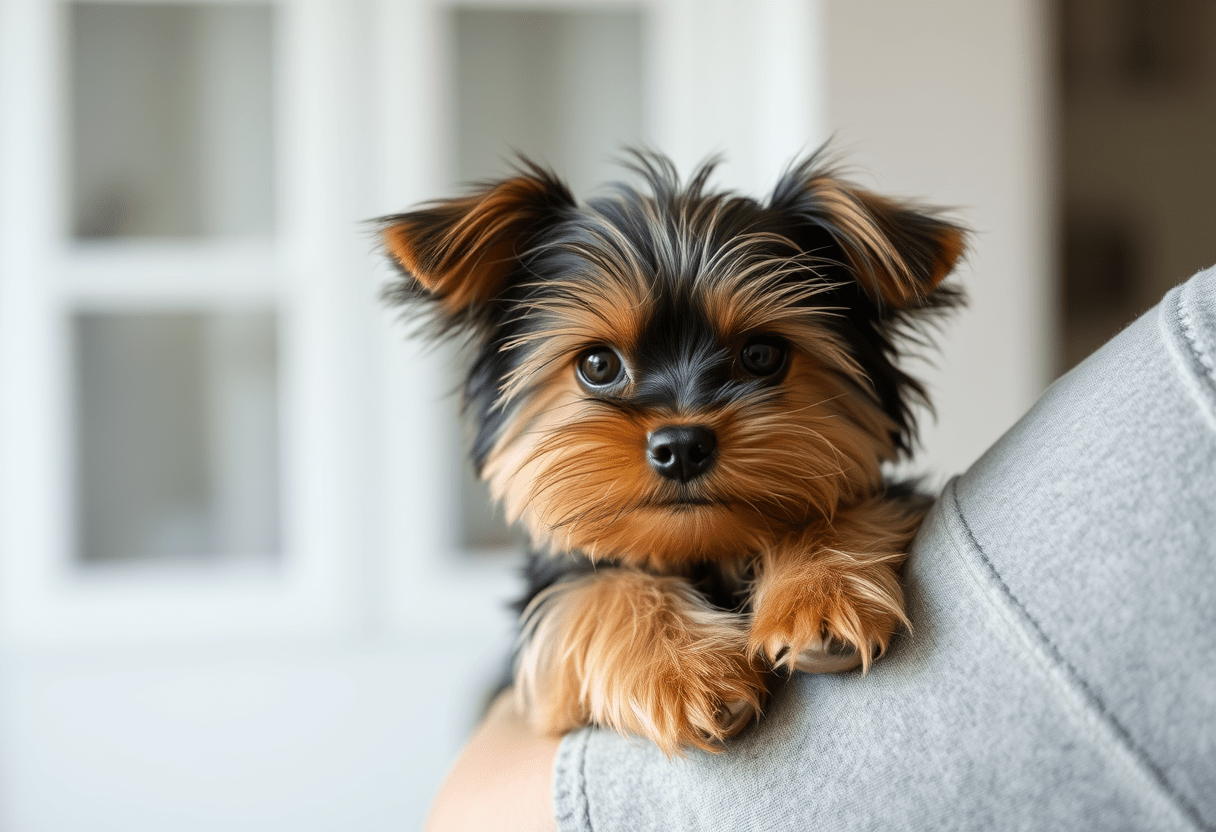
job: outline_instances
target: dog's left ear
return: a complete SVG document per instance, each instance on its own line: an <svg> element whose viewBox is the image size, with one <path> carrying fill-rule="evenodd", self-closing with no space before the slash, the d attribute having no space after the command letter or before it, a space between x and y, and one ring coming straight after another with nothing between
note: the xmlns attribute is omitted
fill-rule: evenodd
<svg viewBox="0 0 1216 832"><path fill-rule="evenodd" d="M565 185L551 173L526 162L519 175L504 180L482 184L465 196L434 202L411 212L385 217L379 221L385 251L400 270L405 282L392 293L401 300L420 294L434 301L441 312L455 319L498 296L519 266L519 256L536 236L576 203Z"/></svg>
<svg viewBox="0 0 1216 832"><path fill-rule="evenodd" d="M853 186L816 167L814 158L788 172L776 188L769 207L793 217L799 225L828 235L843 255L867 295L879 306L907 309L919 307L956 265L965 248L965 229L940 217L936 210L891 200Z"/></svg>

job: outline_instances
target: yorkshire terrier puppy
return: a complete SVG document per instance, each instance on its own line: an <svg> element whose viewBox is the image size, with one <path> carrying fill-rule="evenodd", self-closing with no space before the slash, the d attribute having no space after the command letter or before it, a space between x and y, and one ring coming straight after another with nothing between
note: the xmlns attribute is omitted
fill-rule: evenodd
<svg viewBox="0 0 1216 832"><path fill-rule="evenodd" d="M580 205L554 174L524 161L516 175L381 221L383 244L404 278L389 291L396 301L427 305L438 333L463 333L474 350L463 399L478 428L472 459L511 521L522 521L532 539L514 678L515 692L536 729L559 733L590 723L649 738L670 755L689 745L715 751L759 712L776 669L824 672L868 667L906 620L898 572L930 501L907 484L887 482L881 466L910 452L916 430L912 405L925 402L924 388L897 366L902 339L925 343L917 322L962 300L958 291L942 284L964 250L964 231L935 211L880 197L842 181L816 155L788 170L765 202L709 188L712 162L682 184L670 161L639 152L629 164L644 186L617 185L608 195Z"/></svg>

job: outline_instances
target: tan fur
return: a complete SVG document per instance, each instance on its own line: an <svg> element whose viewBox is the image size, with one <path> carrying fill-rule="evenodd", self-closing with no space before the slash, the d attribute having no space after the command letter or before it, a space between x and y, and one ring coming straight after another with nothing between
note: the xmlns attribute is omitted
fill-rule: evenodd
<svg viewBox="0 0 1216 832"><path fill-rule="evenodd" d="M754 614L749 639L749 653L793 670L801 652L834 641L854 648L864 669L885 650L899 626L908 626L898 572L924 512L874 496L857 505L838 511L833 520L812 523L798 533L764 545L758 558L753 597Z"/></svg>
<svg viewBox="0 0 1216 832"><path fill-rule="evenodd" d="M943 225L932 237L933 256L919 268L924 269L918 273L905 257L897 257L900 267L891 272L876 269L873 274L884 300L893 306L904 307L914 304L934 289L955 267L965 248L965 234L961 228ZM911 209L897 201L862 190L854 190L855 195L870 218L869 226L877 232L867 236L872 245L875 237L886 239L897 233L901 215L913 213Z"/></svg>
<svg viewBox="0 0 1216 832"><path fill-rule="evenodd" d="M434 296L448 313L457 313L475 303L486 301L497 294L516 262L518 236L534 218L534 205L546 187L544 183L530 176L519 176L501 182L465 197L443 201L432 206L425 225L415 218L406 217L382 230L386 252L424 288ZM439 226L443 231L434 234L430 226Z"/></svg>
<svg viewBox="0 0 1216 832"><path fill-rule="evenodd" d="M561 283L554 281L547 286L548 296L529 305L523 313L542 322L535 333L507 343L506 350L521 350L531 346L527 360L507 379L503 389L504 399L508 402L533 385L538 377L546 377L586 347L603 343L610 343L627 352L635 348L639 337L643 311L650 298L652 288L640 272L642 267L628 253L622 254L628 262L623 262L602 252L587 252L586 256L599 266L585 273L571 276Z"/></svg>
<svg viewBox="0 0 1216 832"><path fill-rule="evenodd" d="M867 291L895 307L909 307L929 293L952 271L965 246L965 233L959 228L945 225L937 231L934 241L936 249L925 271L921 272L903 255L895 244L901 216L916 216L915 210L898 202L852 186L834 177L826 175L810 179L808 188L820 201L825 212L842 232L841 241L854 271Z"/></svg>
<svg viewBox="0 0 1216 832"><path fill-rule="evenodd" d="M624 568L605 570L589 577L557 584L536 598L526 613L516 676L516 692L535 729L556 735L590 722L652 739L669 757L688 745L719 752L723 739L743 727L735 717L741 707L758 713L765 696L763 668L746 657L747 631L744 617L711 608L684 580Z"/></svg>

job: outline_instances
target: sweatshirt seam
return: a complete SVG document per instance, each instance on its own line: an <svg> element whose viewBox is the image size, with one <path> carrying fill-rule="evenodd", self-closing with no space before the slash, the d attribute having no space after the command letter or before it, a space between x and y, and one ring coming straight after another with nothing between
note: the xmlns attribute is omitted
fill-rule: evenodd
<svg viewBox="0 0 1216 832"><path fill-rule="evenodd" d="M565 828L570 824L575 824L577 829L592 832L586 775L588 736L588 730L584 728L564 738L559 749L555 771L555 817L560 828ZM576 780L575 784L568 783L571 778Z"/></svg>
<svg viewBox="0 0 1216 832"><path fill-rule="evenodd" d="M1185 341L1194 359L1206 373L1208 383L1216 389L1216 361L1205 348L1191 314L1187 293L1180 291L1177 303L1177 320Z"/></svg>
<svg viewBox="0 0 1216 832"><path fill-rule="evenodd" d="M978 555L985 578L995 588L1007 611L1021 626L1022 632L1039 648L1042 660L1062 678L1060 682L1071 689L1081 702L1111 733L1110 741L1117 743L1138 769L1141 776L1151 781L1171 807L1196 829L1212 830L1198 810L1174 785L1165 773L1146 751L1138 745L1130 733L1073 664L1067 658L1038 621L1019 600L982 547L962 511L958 496L957 479L948 484L951 512L965 534L970 548ZM969 558L965 558L969 564L974 562Z"/></svg>

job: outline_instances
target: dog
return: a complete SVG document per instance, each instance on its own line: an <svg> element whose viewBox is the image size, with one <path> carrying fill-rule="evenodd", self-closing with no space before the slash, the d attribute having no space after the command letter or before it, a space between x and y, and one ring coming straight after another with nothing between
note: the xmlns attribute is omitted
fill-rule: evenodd
<svg viewBox="0 0 1216 832"><path fill-rule="evenodd" d="M915 442L915 406L928 404L924 387L898 366L904 344L928 345L925 323L962 302L962 292L944 281L964 253L966 232L938 210L880 197L844 181L820 152L788 167L766 202L715 189L710 184L716 161L705 162L684 183L667 158L636 150L624 162L635 178L580 206L556 174L522 158L511 176L379 221L380 240L402 277L386 291L391 300L426 311L432 336L463 335L473 350L462 398L476 426L472 460L511 522L520 521L531 539L514 672L514 692L535 729L558 734L589 723L648 738L670 756L693 746L715 752L759 714L780 673L867 669L907 622L900 580L900 565L931 501L911 484L887 479L883 465L909 455Z"/></svg>

